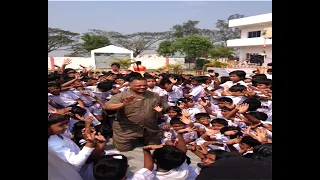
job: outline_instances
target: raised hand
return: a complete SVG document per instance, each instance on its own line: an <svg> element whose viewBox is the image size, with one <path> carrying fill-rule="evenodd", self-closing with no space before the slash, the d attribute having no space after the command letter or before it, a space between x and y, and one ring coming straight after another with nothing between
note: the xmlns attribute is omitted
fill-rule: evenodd
<svg viewBox="0 0 320 180"><path fill-rule="evenodd" d="M84 77L82 76L78 73L75 74L75 78L76 80L80 80Z"/></svg>
<svg viewBox="0 0 320 180"><path fill-rule="evenodd" d="M140 101L142 99L133 100L136 98L132 95L130 96L129 96L123 99L123 104L126 105L127 105L134 102Z"/></svg>
<svg viewBox="0 0 320 180"><path fill-rule="evenodd" d="M199 100L199 104L204 107L208 106L208 103L203 101L204 100Z"/></svg>
<svg viewBox="0 0 320 180"><path fill-rule="evenodd" d="M72 64L70 63L72 62L70 58L66 58L68 59L64 59L63 64L63 65L67 66L66 65Z"/></svg>
<svg viewBox="0 0 320 180"><path fill-rule="evenodd" d="M103 137L99 131L97 135L95 135L95 141L96 139L99 143L103 143L107 142L107 141L104 136Z"/></svg>
<svg viewBox="0 0 320 180"><path fill-rule="evenodd" d="M184 109L185 110L182 110L181 114L185 117L190 117L190 114L188 110Z"/></svg>
<svg viewBox="0 0 320 180"><path fill-rule="evenodd" d="M93 66L89 66L85 68L87 72L91 71L94 67Z"/></svg>
<svg viewBox="0 0 320 180"><path fill-rule="evenodd" d="M181 116L180 119L183 123L187 125L191 123L191 120L188 118L184 116Z"/></svg>
<svg viewBox="0 0 320 180"><path fill-rule="evenodd" d="M242 114L248 111L249 105L250 104L245 103L244 104L236 105L236 109L238 110L238 113Z"/></svg>
<svg viewBox="0 0 320 180"><path fill-rule="evenodd" d="M177 82L177 79L175 79L172 77L170 77L169 80L174 84L178 83Z"/></svg>

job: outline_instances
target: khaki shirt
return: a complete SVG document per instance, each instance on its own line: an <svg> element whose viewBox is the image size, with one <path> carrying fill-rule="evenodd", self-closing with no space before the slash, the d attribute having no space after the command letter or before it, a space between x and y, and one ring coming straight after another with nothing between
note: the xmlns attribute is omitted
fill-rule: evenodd
<svg viewBox="0 0 320 180"><path fill-rule="evenodd" d="M115 133L124 138L130 138L143 137L145 129L149 135L155 135L159 134L160 130L158 126L158 113L152 108L157 104L163 107L164 110L170 106L165 102L164 102L160 96L156 93L150 91L146 91L141 101L133 102L119 109L116 113L116 118L113 124L113 131L117 131ZM122 92L111 97L111 99L105 105L113 104L117 104L122 103L125 98L129 96L134 95L132 91L128 90L129 91ZM133 100L137 100L136 98Z"/></svg>

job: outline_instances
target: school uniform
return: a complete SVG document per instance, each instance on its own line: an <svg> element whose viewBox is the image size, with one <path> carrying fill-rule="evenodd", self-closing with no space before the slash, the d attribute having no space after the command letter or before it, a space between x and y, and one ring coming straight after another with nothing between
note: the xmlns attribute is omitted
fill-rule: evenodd
<svg viewBox="0 0 320 180"><path fill-rule="evenodd" d="M79 173L81 169L81 174L85 175L87 173L85 172L90 173L89 171L93 171L90 169L86 166L85 165L83 169L83 166L89 157L94 149L94 148L83 147L82 150L70 139L66 137L63 135L51 135L48 139L48 148L49 148L62 160L67 163L71 164L73 169Z"/></svg>
<svg viewBox="0 0 320 180"><path fill-rule="evenodd" d="M183 92L179 87L175 86L174 87L173 85L172 90L171 92L167 92L168 97L167 102L168 100L168 105L171 106L175 106L177 102L177 101L179 98L183 98Z"/></svg>
<svg viewBox="0 0 320 180"><path fill-rule="evenodd" d="M198 169L194 168L195 167L189 166L185 161L181 166L166 172L164 172L153 170L153 173L156 175L155 180L195 180L199 173Z"/></svg>

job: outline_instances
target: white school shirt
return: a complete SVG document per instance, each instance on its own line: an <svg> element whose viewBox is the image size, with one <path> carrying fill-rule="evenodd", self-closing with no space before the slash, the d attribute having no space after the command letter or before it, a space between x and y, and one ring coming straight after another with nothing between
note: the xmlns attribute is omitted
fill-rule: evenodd
<svg viewBox="0 0 320 180"><path fill-rule="evenodd" d="M186 109L188 110L190 116L190 120L193 122L195 122L196 121L195 116L195 114L201 113L202 112L198 109L193 107L191 108Z"/></svg>
<svg viewBox="0 0 320 180"><path fill-rule="evenodd" d="M87 89L88 89L92 91L96 97L98 97L104 104L107 100L107 99L111 94L112 90L104 92L100 91L97 87L98 86L88 86L84 88Z"/></svg>
<svg viewBox="0 0 320 180"><path fill-rule="evenodd" d="M160 97L165 95L164 91L166 91L161 88L157 86L153 86L155 87L151 89L152 88L148 88L148 91L150 91L158 94Z"/></svg>
<svg viewBox="0 0 320 180"><path fill-rule="evenodd" d="M226 87L229 88L234 85L238 84L243 85L247 87L248 84L241 80L242 81L239 81L235 83L231 82L233 81L228 81L222 84L220 84L220 87L224 87L222 88Z"/></svg>
<svg viewBox="0 0 320 180"><path fill-rule="evenodd" d="M191 95L193 100L196 102L198 102L200 98L200 95L204 93L205 93L205 91L203 87L203 85L200 85L193 87L192 92L189 93L189 95Z"/></svg>
<svg viewBox="0 0 320 180"><path fill-rule="evenodd" d="M166 172L162 172L154 170L153 171L156 177L155 176L154 180L195 180L199 173L198 169L194 168L195 167L189 166L185 161L181 166Z"/></svg>
<svg viewBox="0 0 320 180"><path fill-rule="evenodd" d="M62 107L66 107L76 104L78 99L80 99L80 97L75 94L71 91L62 91L59 96L55 96L50 93L48 93L48 99L52 100L54 103L64 106Z"/></svg>
<svg viewBox="0 0 320 180"><path fill-rule="evenodd" d="M54 151L50 148L48 148L48 180L83 180L77 171L75 171L71 164L68 163L59 158Z"/></svg>
<svg viewBox="0 0 320 180"><path fill-rule="evenodd" d="M64 136L65 135L59 135L64 138L62 139L56 135L51 135L48 139L48 148L52 149L59 158L63 160L63 161L71 164L74 170L78 171L79 172L81 168L85 163L88 158L91 154L94 149L94 148L83 147L82 150L70 139Z"/></svg>
<svg viewBox="0 0 320 180"><path fill-rule="evenodd" d="M81 94L79 91L75 90L74 89L73 93L80 97L84 103L85 106L92 105L92 103L96 101L95 98L94 100L95 95L92 91L88 90L84 90L84 93L88 94L91 96L86 96Z"/></svg>
<svg viewBox="0 0 320 180"><path fill-rule="evenodd" d="M127 178L127 180L154 180L155 178L155 174L151 171L145 168L142 168L131 177Z"/></svg>
<svg viewBox="0 0 320 180"><path fill-rule="evenodd" d="M173 85L172 90L171 92L167 92L168 98L168 104L171 106L175 106L177 101L179 98L183 98L183 92L179 87L175 86L174 87ZM176 103L173 103L174 102Z"/></svg>

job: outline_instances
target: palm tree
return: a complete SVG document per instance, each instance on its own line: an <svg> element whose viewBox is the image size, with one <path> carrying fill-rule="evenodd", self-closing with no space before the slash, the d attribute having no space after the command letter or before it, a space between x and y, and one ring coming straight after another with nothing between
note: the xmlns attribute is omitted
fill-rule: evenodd
<svg viewBox="0 0 320 180"><path fill-rule="evenodd" d="M119 63L121 68L128 69L131 65L136 63L136 61L130 58L118 58L114 57L113 59L116 61L112 61L110 64L115 63Z"/></svg>

